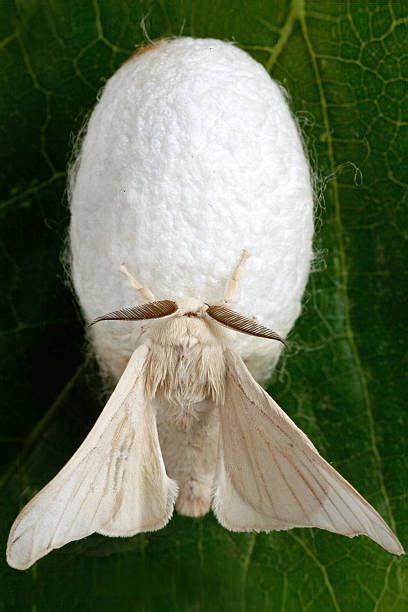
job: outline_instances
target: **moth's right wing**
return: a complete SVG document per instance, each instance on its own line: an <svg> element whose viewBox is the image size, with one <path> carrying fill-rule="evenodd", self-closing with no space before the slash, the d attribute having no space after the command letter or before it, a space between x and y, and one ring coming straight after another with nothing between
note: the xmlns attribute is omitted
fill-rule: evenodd
<svg viewBox="0 0 408 612"><path fill-rule="evenodd" d="M395 535L373 507L328 463L323 459L306 435L300 430L274 401L255 381L238 355L228 348L225 353L227 366L225 404L220 407L220 443L213 509L222 526L234 531L261 531L286 530L295 527L316 527L351 537L360 534L365 534L393 554L403 554L403 548Z"/></svg>
<svg viewBox="0 0 408 612"><path fill-rule="evenodd" d="M145 397L144 368L149 348L144 345L136 349L106 406L86 439L70 460L47 486L42 489L23 509L12 526L8 541L7 558L9 565L18 569L25 569L52 550L74 540L80 539L95 532L111 536L130 536L140 532L157 530L164 526L171 517L177 492L177 484L167 477L159 443L154 410Z"/></svg>

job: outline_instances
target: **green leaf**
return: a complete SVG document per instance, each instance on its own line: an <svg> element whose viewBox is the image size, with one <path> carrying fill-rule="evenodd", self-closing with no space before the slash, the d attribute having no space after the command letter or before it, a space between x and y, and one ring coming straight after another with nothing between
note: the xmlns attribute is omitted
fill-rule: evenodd
<svg viewBox="0 0 408 612"><path fill-rule="evenodd" d="M1 520L3 539L20 507L57 472L86 434L101 408L104 393L91 358L86 358L81 320L66 282L61 257L69 218L65 197L66 171L76 134L94 105L99 88L144 38L144 30L152 38L179 34L233 40L257 59L287 88L318 180L316 269L310 278L303 313L291 337L292 350L283 357L269 389L332 464L368 498L407 545L406 415L403 410L405 263L403 259L407 134L403 121L406 116L406 3L395 0L309 1L227 0L223 2L106 0L1 0L0 45L1 204L2 232L0 255L2 259L1 324L2 399ZM25 572L16 572L0 562L2 610L158 610L179 612L184 610L385 611L407 610L407 561L387 554L367 538L349 539L314 529L259 535L228 533L210 516L197 522L177 515L163 531L120 541L94 536L56 551Z"/></svg>

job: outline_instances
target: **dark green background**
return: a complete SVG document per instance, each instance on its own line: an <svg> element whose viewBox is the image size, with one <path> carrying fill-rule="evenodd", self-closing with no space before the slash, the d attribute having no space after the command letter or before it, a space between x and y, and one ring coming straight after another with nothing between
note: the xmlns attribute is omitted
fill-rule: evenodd
<svg viewBox="0 0 408 612"><path fill-rule="evenodd" d="M282 359L270 389L294 420L307 432L325 457L368 498L408 546L406 490L406 418L403 410L404 342L404 286L407 268L404 259L404 172L407 162L407 131L402 110L408 84L401 77L407 66L406 2L323 0L186 1L84 0L4 0L0 1L1 255L1 442L1 609L43 611L65 610L138 611L230 610L393 611L408 609L407 560L389 555L365 537L352 540L313 529L266 535L231 534L220 527L211 515L199 522L176 516L165 530L126 540L111 540L97 535L54 552L25 573L12 570L2 560L7 531L21 506L57 472L83 438L101 408L103 390L91 359L85 357L82 325L60 261L69 218L66 202L66 171L76 134L94 105L99 88L144 38L141 19L150 38L179 34L233 40L266 66L267 70L286 87L305 136L319 190L315 247L318 257L304 300L304 310L291 337L291 349Z"/></svg>

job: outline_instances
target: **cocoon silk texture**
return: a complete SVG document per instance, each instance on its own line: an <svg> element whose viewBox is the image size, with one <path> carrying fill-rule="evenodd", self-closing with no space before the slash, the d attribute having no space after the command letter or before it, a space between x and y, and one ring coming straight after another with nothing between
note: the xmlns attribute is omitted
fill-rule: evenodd
<svg viewBox="0 0 408 612"><path fill-rule="evenodd" d="M87 322L106 312L136 304L141 300L118 269L124 262L137 279L152 291L156 299L176 299L193 296L210 303L222 299L225 284L243 248L252 254L246 263L233 309L252 317L285 337L298 317L312 257L313 213L313 194L310 171L297 128L281 88L255 60L232 44L210 39L177 38L156 43L131 57L108 81L91 116L78 158L72 168L70 192L71 218L70 236L72 275L75 289ZM140 324L127 322L103 322L91 328L91 339L101 365L118 379L140 339ZM231 339L255 377L262 382L268 377L281 351L280 343L230 332Z"/></svg>

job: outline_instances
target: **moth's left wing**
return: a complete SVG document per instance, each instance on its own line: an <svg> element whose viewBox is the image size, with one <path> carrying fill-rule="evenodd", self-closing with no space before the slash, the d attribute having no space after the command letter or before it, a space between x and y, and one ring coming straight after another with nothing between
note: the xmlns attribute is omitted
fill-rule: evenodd
<svg viewBox="0 0 408 612"><path fill-rule="evenodd" d="M233 531L259 531L286 530L295 527L316 527L351 537L361 534L367 535L391 553L403 554L403 549L399 541L381 517L357 491L321 457L309 439L254 380L240 358L227 348L225 355L227 367L225 404L220 407L220 441L213 509L221 525Z"/></svg>
<svg viewBox="0 0 408 612"><path fill-rule="evenodd" d="M149 347L144 345L136 349L106 406L89 434L77 451L52 481L39 492L22 510L12 526L8 540L7 559L10 566L19 569L25 569L52 550L96 532L111 536L130 536L143 531L152 531L163 527L171 517L177 492L177 484L167 477L159 443L154 410L145 393L144 370Z"/></svg>

